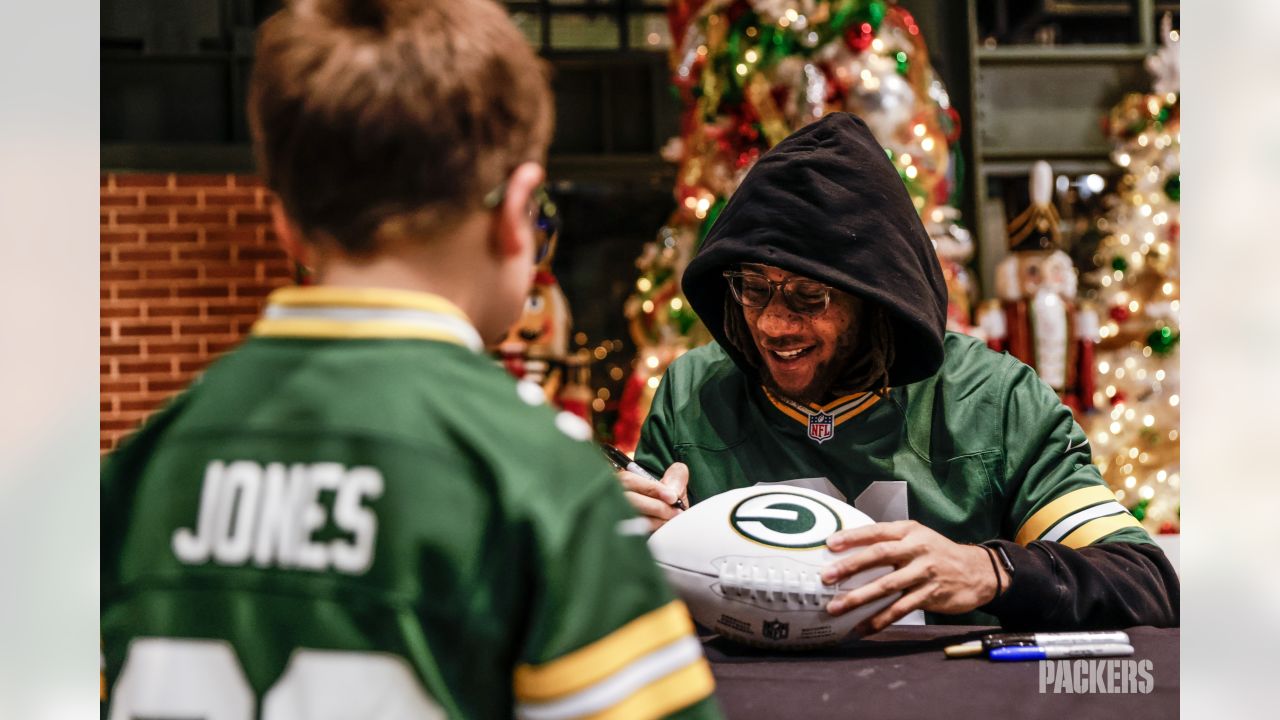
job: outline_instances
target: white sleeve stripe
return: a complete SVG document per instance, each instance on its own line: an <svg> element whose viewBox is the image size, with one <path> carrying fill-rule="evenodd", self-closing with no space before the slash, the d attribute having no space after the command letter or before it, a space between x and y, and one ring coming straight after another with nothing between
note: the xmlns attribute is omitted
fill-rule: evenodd
<svg viewBox="0 0 1280 720"><path fill-rule="evenodd" d="M623 701L646 685L687 667L703 658L701 645L695 636L684 636L635 660L594 684L560 700L538 703L519 703L516 708L516 716L522 720L565 720L598 713Z"/></svg>
<svg viewBox="0 0 1280 720"><path fill-rule="evenodd" d="M1058 542L1085 523L1098 518L1128 512L1119 502L1111 501L1090 507L1072 514L1061 520L1042 536L1040 540Z"/></svg>

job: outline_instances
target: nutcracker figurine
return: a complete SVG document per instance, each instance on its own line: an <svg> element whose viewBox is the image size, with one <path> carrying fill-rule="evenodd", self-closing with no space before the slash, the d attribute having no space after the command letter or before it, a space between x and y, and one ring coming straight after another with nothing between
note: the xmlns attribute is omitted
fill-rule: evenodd
<svg viewBox="0 0 1280 720"><path fill-rule="evenodd" d="M1069 256L1060 249L1059 215L1052 202L1053 171L1046 161L1038 161L1032 168L1030 180L1031 206L1013 219L1008 226L1009 255L997 265L995 283L998 300L985 302L978 314L978 321L985 333L990 347L1008 352L1035 369L1040 377L1077 413L1090 406L1093 390L1093 346L1097 339L1098 318L1091 310L1080 310L1077 305L1077 273Z"/></svg>
<svg viewBox="0 0 1280 720"><path fill-rule="evenodd" d="M571 318L567 301L555 278L549 270L540 268L536 273L534 282L520 317L495 349L495 353L509 373L518 378L536 383L544 389L548 401L559 406L558 399L564 380L564 368L568 352Z"/></svg>

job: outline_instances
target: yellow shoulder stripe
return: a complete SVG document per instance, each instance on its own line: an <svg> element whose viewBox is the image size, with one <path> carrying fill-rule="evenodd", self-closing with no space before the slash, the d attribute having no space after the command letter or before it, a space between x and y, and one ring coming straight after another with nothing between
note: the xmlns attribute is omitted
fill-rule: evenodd
<svg viewBox="0 0 1280 720"><path fill-rule="evenodd" d="M1129 512L1116 514L1097 518L1082 525L1060 541L1064 545L1074 549L1088 546L1100 539L1118 530L1128 527L1143 528L1138 520Z"/></svg>
<svg viewBox="0 0 1280 720"><path fill-rule="evenodd" d="M268 298L268 303L296 307L319 307L332 306L366 308L396 308L417 310L448 315L467 321L466 315L453 303L443 297L429 293L385 288L355 288L324 286L288 286L273 291Z"/></svg>
<svg viewBox="0 0 1280 720"><path fill-rule="evenodd" d="M1114 501L1116 497L1111 490L1101 484L1071 491L1055 499L1036 512L1022 525L1016 536L1016 542L1020 545L1025 545L1037 539L1058 522L1067 516L1083 508L1103 502Z"/></svg>
<svg viewBox="0 0 1280 720"><path fill-rule="evenodd" d="M588 716L592 720L650 720L664 717L693 704L712 694L714 687L714 680L709 666L705 659L700 658L697 662L664 677L640 689L625 700L602 712Z"/></svg>
<svg viewBox="0 0 1280 720"><path fill-rule="evenodd" d="M640 657L666 645L679 638L693 634L694 628L685 605L678 599L636 618L607 636L559 658L538 666L521 665L516 668L514 682L516 697L523 702L536 702L550 700L570 694L595 684Z"/></svg>
<svg viewBox="0 0 1280 720"><path fill-rule="evenodd" d="M431 327L388 320L355 322L325 318L261 318L255 322L251 329L252 335L270 337L275 336L313 338L375 339L412 339L437 340L463 345L457 334L442 327Z"/></svg>

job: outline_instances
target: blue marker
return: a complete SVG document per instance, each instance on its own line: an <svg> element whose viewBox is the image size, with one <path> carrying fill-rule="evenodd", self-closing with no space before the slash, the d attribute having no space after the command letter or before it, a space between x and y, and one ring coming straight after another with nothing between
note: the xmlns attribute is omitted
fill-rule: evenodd
<svg viewBox="0 0 1280 720"><path fill-rule="evenodd" d="M1041 647L1037 646L1011 646L992 648L988 654L989 660L1002 662L1092 657L1120 657L1132 655L1134 651L1132 645L1116 643L1104 643L1089 645L1065 645Z"/></svg>
<svg viewBox="0 0 1280 720"><path fill-rule="evenodd" d="M944 652L947 657L954 658L978 656L998 647L1025 646L1045 647L1061 645L1090 645L1113 644L1127 645L1131 642L1129 637L1124 631L1086 631L1080 632L1018 633L1000 633L986 634L980 639L946 647Z"/></svg>

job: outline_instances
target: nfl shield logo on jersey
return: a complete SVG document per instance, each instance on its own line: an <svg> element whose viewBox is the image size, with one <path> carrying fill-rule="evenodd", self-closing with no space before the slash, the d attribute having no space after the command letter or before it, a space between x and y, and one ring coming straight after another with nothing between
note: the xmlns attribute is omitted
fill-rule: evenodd
<svg viewBox="0 0 1280 720"><path fill-rule="evenodd" d="M786 639L789 634L789 624L776 620L774 621L764 621L762 628L762 635L767 639L776 641Z"/></svg>
<svg viewBox="0 0 1280 720"><path fill-rule="evenodd" d="M818 412L809 416L808 423L808 436L815 441L820 444L832 438L834 431L833 415L823 412Z"/></svg>

